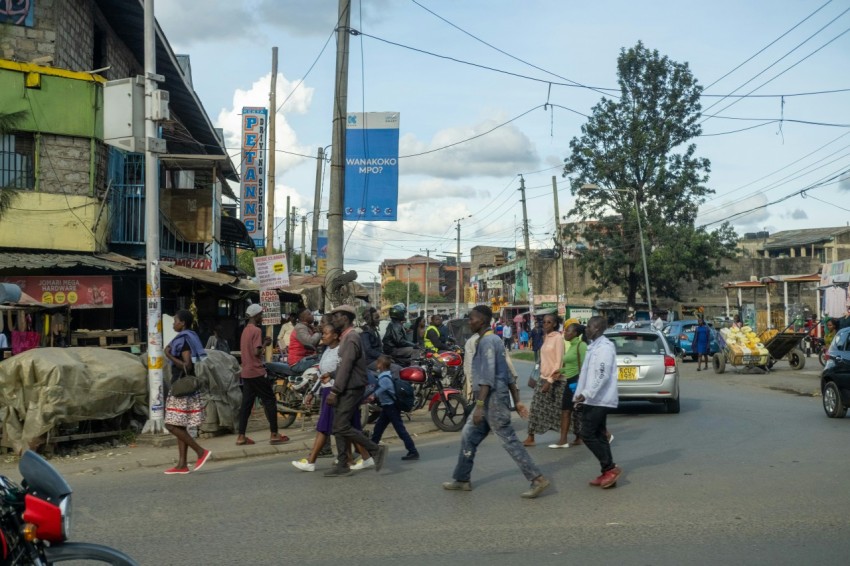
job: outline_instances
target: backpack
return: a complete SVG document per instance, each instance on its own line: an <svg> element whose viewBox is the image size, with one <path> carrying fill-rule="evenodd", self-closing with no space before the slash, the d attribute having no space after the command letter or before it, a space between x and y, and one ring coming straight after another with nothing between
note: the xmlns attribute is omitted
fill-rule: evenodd
<svg viewBox="0 0 850 566"><path fill-rule="evenodd" d="M413 387L410 383L395 376L391 376L394 388L394 394L395 406L402 412L409 412L413 409L415 402L415 393Z"/></svg>

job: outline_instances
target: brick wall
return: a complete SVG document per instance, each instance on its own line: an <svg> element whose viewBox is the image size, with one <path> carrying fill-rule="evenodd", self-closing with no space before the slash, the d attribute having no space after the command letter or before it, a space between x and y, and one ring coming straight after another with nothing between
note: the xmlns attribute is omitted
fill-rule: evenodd
<svg viewBox="0 0 850 566"><path fill-rule="evenodd" d="M41 138L39 156L39 190L43 192L61 193L86 196L90 195L89 186L90 140L86 138L80 138L43 134Z"/></svg>
<svg viewBox="0 0 850 566"><path fill-rule="evenodd" d="M50 65L55 57L55 45L56 39L54 6L58 0L38 0L35 5L34 27L11 25L4 26L4 34L0 42L0 54L2 58L22 62L33 62L37 60L42 64Z"/></svg>

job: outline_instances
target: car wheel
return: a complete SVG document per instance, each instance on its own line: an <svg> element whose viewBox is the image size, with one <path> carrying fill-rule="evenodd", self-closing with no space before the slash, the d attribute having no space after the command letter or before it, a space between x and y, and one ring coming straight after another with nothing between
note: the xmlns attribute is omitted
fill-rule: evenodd
<svg viewBox="0 0 850 566"><path fill-rule="evenodd" d="M680 399L678 398L672 399L674 398L665 399L666 411L669 414L680 414Z"/></svg>
<svg viewBox="0 0 850 566"><path fill-rule="evenodd" d="M823 405L826 415L831 418L842 418L846 415L847 409L842 400L840 391L835 382L830 381L825 386L822 393L822 397Z"/></svg>
<svg viewBox="0 0 850 566"><path fill-rule="evenodd" d="M799 370L803 369L805 365L805 356L803 352L795 347L788 355L789 362L792 369Z"/></svg>
<svg viewBox="0 0 850 566"><path fill-rule="evenodd" d="M715 373L720 374L725 373L725 367L726 363L725 356L721 353L716 353L712 359L712 363Z"/></svg>

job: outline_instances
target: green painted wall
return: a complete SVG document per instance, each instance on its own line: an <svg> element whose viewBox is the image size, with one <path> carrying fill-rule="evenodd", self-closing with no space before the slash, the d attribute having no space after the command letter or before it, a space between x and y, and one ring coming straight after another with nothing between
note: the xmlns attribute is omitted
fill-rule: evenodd
<svg viewBox="0 0 850 566"><path fill-rule="evenodd" d="M26 88L25 83L27 73L0 68L0 108L5 113L24 111L28 114L16 128L20 130L90 138L103 139L103 105L102 86L95 82L42 74L40 88Z"/></svg>

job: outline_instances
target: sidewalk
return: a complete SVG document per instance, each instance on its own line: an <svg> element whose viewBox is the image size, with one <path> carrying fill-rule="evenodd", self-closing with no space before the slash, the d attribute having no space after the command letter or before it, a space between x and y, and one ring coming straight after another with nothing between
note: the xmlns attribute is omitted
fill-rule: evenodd
<svg viewBox="0 0 850 566"><path fill-rule="evenodd" d="M94 474L125 471L138 468L167 469L176 463L177 453L176 438L166 433L154 435L148 434L138 436L134 444L120 445L108 450L98 450L76 456L54 456L49 460L62 474ZM248 436L257 444L239 446L235 445L236 433L212 437L201 436L198 440L201 445L212 452L211 463L263 456L280 455L285 462L306 457L312 447L315 436L316 417L302 425L300 417L290 428L280 428L279 433L290 438L289 442L281 445L269 445L269 428L262 409L258 408L253 413L248 425ZM414 440L423 435L438 431L427 410L423 409L413 413L409 421L405 420L405 425ZM391 425L383 434L382 442L388 444L393 452L401 453L404 449ZM8 453L0 464L0 474L7 475L13 469L17 469L18 458ZM194 463L194 452L189 450L189 461ZM371 431L372 425L366 425L366 429Z"/></svg>

